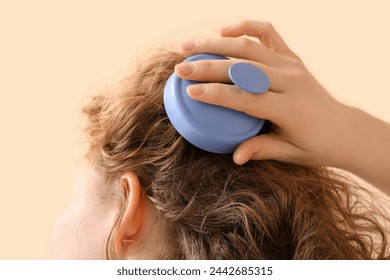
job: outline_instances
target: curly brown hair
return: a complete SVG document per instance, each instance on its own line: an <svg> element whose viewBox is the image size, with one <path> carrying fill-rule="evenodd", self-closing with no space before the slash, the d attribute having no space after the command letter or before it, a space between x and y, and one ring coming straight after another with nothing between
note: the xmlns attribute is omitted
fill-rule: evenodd
<svg viewBox="0 0 390 280"><path fill-rule="evenodd" d="M124 201L124 197L119 196L115 187L121 175L128 171L134 171L138 176L142 186L161 222L173 238L170 252L161 253L158 258L181 259L359 259L388 258L388 233L380 221L385 217L358 193L361 188L335 171L322 167L312 168L273 161L252 161L242 166L235 165L231 156L208 153L193 146L180 136L170 123L163 106L163 90L166 81L176 65L184 59L181 55L168 51L160 51L141 64L133 75L124 80L125 88L118 94L106 93L95 97L82 111L88 116L87 132L89 140L88 160L104 177L103 189L106 195ZM107 258L116 258L112 245L116 224L107 240Z"/></svg>

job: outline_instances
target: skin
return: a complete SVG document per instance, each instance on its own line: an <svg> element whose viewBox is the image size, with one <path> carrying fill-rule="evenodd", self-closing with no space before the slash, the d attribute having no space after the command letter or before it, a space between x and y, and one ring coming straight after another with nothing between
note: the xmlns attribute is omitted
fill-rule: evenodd
<svg viewBox="0 0 390 280"><path fill-rule="evenodd" d="M61 216L58 219L53 229L51 239L51 258L56 259L100 259L104 258L104 247L105 239L113 223L116 211L115 205L111 203L102 203L95 191L99 179L87 168L83 166L80 171L75 182L75 194L73 199Z"/></svg>
<svg viewBox="0 0 390 280"><path fill-rule="evenodd" d="M178 64L175 69L178 76L185 79L208 82L207 84L198 84L189 86L186 91L192 99L225 107L244 112L252 116L270 120L273 124L273 131L268 134L253 137L239 145L233 155L234 162L241 165L249 160L258 160L271 159L308 166L329 166L341 168L351 172L390 194L390 148L390 125L360 110L341 103L331 96L319 83L308 70L300 59L286 44L269 22L242 21L222 28L218 37L183 43L181 51L188 56L200 53L214 53L230 57L231 60L200 61ZM269 91L260 95L253 95L229 84L228 67L238 61L244 61L260 68L269 76L271 83ZM253 36L257 41L249 40L241 35Z"/></svg>
<svg viewBox="0 0 390 280"><path fill-rule="evenodd" d="M103 200L96 191L102 182L91 167L83 166L76 182L75 196L69 206L59 218L53 228L51 239L51 259L106 259L105 248L107 238L120 211L120 206L116 200ZM152 259L159 258L157 254L165 250L169 243L164 239L168 235L158 226L158 220L149 200L144 195L138 178L134 172L126 172L120 180L120 190L126 197L124 205L124 214L116 228L116 233L114 237L114 249L118 259Z"/></svg>
<svg viewBox="0 0 390 280"><path fill-rule="evenodd" d="M190 97L203 102L227 107L256 117L270 120L274 125L271 133L254 137L242 143L233 154L234 161L240 165L250 160L259 160L270 159L310 166L331 166L341 168L356 174L384 191L390 194L390 125L356 108L350 107L337 101L319 84L296 54L292 52L271 24L265 22L243 21L221 29L221 37L183 43L182 52L187 56L199 53L214 53L234 58L230 60L200 61L177 64L175 71L180 77L209 83L192 85L186 89ZM75 199L60 218L54 228L52 238L52 259L104 259L106 239L119 213L120 206L116 200L103 201L96 192L102 181L90 167L86 167L77 181ZM124 215L120 219L114 235L114 250L120 259L154 259L169 248L168 234L162 230L149 200L144 195L138 178L133 172L126 172L120 179L120 192L125 196ZM271 83L270 90L264 94L254 95L241 90L233 85L229 85L228 68L237 61L245 61L259 67L269 76ZM240 36L245 35L256 38L257 42Z"/></svg>

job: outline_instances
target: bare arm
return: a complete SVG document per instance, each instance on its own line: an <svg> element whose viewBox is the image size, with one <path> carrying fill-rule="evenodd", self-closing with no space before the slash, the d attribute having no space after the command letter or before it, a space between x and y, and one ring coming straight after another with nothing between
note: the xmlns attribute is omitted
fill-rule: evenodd
<svg viewBox="0 0 390 280"><path fill-rule="evenodd" d="M342 168L359 176L390 194L390 125L360 110L344 105L332 97L311 74L297 55L289 49L281 37L269 23L252 21L244 21L221 30L222 36L183 44L182 50L185 55L200 53L214 53L232 57L232 60L203 61L181 64L176 67L176 73L183 78L194 80L212 82L202 85L192 85L186 89L191 98L204 102L223 106L244 112L250 115L272 121L273 129L271 133L254 137L242 143L234 152L233 159L239 165L251 160L272 159L309 166L332 166ZM250 94L232 85L224 84L229 81L228 67L239 60L244 60L262 69L270 77L271 85L267 93L259 95ZM245 35L257 38L258 43L240 36Z"/></svg>
<svg viewBox="0 0 390 280"><path fill-rule="evenodd" d="M346 107L348 119L345 123L346 127L346 135L342 142L338 151L333 155L334 161L333 165L351 172L366 180L386 193L390 195L390 124L383 121L359 109L350 107Z"/></svg>

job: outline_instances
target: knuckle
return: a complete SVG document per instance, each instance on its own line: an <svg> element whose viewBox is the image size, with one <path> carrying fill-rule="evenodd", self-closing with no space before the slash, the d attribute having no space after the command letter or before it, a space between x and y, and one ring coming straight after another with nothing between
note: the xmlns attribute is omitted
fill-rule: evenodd
<svg viewBox="0 0 390 280"><path fill-rule="evenodd" d="M291 65L295 68L304 68L302 60L297 56L292 56L290 59L290 61Z"/></svg>
<svg viewBox="0 0 390 280"><path fill-rule="evenodd" d="M237 25L238 28L243 30L248 29L251 23L249 20L242 20L238 22Z"/></svg>
<svg viewBox="0 0 390 280"><path fill-rule="evenodd" d="M223 105L221 101L222 101L220 97L225 95L223 94L224 90L221 84L213 83L209 83L208 85L207 83L207 95L205 96L209 102L218 105Z"/></svg>
<svg viewBox="0 0 390 280"><path fill-rule="evenodd" d="M295 64L296 62L298 65L298 63L302 65L303 63L302 59L294 52L290 50L289 53L290 57L294 60L295 60Z"/></svg>
<svg viewBox="0 0 390 280"><path fill-rule="evenodd" d="M205 48L206 46L206 48L212 45L213 45L214 39L212 38L206 38L202 40L200 44L199 42L200 47Z"/></svg>
<svg viewBox="0 0 390 280"><path fill-rule="evenodd" d="M307 71L304 70L306 69L301 68L297 68L294 72L295 76L299 78L306 78L307 76Z"/></svg>
<svg viewBox="0 0 390 280"><path fill-rule="evenodd" d="M265 30L270 33L275 30L273 24L271 22L267 21L265 22L264 23Z"/></svg>
<svg viewBox="0 0 390 280"><path fill-rule="evenodd" d="M210 72L208 71L212 70L213 66L212 62L209 60L204 60L200 62L200 70L205 73Z"/></svg>
<svg viewBox="0 0 390 280"><path fill-rule="evenodd" d="M239 107L242 112L244 111L250 114L256 113L252 111L254 110L253 109L258 102L257 97L259 97L255 94L252 94L248 92L243 92L241 97L240 99L241 103Z"/></svg>
<svg viewBox="0 0 390 280"><path fill-rule="evenodd" d="M290 53L287 53L280 56L285 60L284 67L282 68L292 71L298 69L306 70L306 69L303 62L299 57L295 55Z"/></svg>
<svg viewBox="0 0 390 280"><path fill-rule="evenodd" d="M217 83L219 84L213 84L215 87L215 93L213 97L214 99L214 104L225 107L232 108L236 109L237 103L238 102L235 102L237 94L233 91L237 90L235 86L234 86L223 84Z"/></svg>
<svg viewBox="0 0 390 280"><path fill-rule="evenodd" d="M296 68L294 69L290 69L286 74L289 81L290 79L290 82L296 82L305 81L307 78L307 71L301 68Z"/></svg>
<svg viewBox="0 0 390 280"><path fill-rule="evenodd" d="M253 43L254 42L249 39L244 37L243 37L238 39L240 40L239 42L242 48L246 48L244 49L251 47Z"/></svg>

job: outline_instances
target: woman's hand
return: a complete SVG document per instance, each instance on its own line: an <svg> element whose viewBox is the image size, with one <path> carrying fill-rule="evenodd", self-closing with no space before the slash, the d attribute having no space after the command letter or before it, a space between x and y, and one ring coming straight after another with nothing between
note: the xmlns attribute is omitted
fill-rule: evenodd
<svg viewBox="0 0 390 280"><path fill-rule="evenodd" d="M242 164L251 159L255 160L270 159L310 166L330 166L342 168L357 175L390 194L390 125L356 108L347 106L335 100L319 83L306 68L298 56L290 50L281 37L269 22L243 21L221 30L222 37L184 43L181 51L186 55L201 53L210 53L222 55L233 58L229 60L206 60L177 64L175 71L182 78L210 83L190 85L187 89L189 96L197 100L234 109L256 117L270 120L273 124L272 131L268 134L258 135L241 143L234 153L233 158L237 164ZM238 61L244 61L260 68L267 74L271 82L269 92L257 95L246 92L231 84L228 72L230 65ZM243 36L244 35L257 38L258 43Z"/></svg>
<svg viewBox="0 0 390 280"><path fill-rule="evenodd" d="M336 165L339 155L339 144L345 135L345 126L348 121L347 107L335 100L317 81L306 68L298 56L292 52L270 23L250 21L244 21L221 30L221 37L184 43L181 51L186 55L193 55L199 53L212 53L231 57L231 60L206 60L180 64L176 66L175 72L182 78L211 83L191 85L187 89L188 94L194 99L244 112L252 116L270 120L273 124L272 131L268 134L256 136L240 144L234 153L234 161L238 164L243 164L249 160L270 159L312 166L327 165ZM271 82L269 92L257 95L248 93L231 84L228 74L228 67L238 61L244 61L260 68L267 74ZM244 35L257 38L258 42L242 37Z"/></svg>

